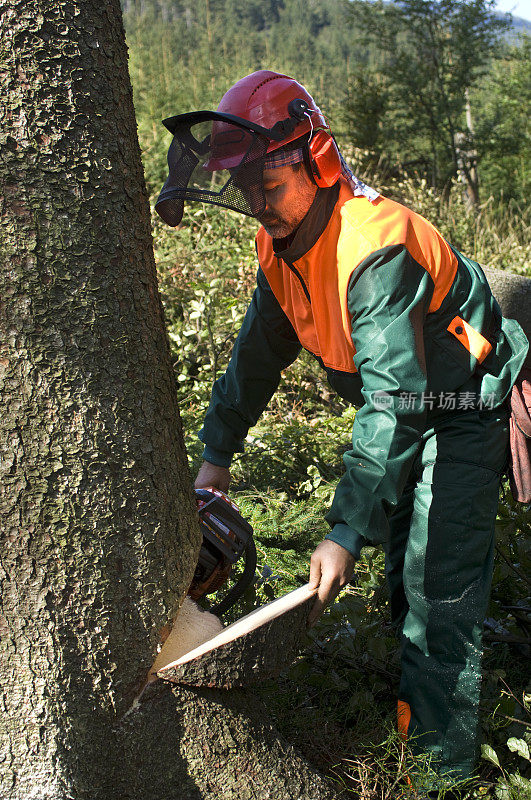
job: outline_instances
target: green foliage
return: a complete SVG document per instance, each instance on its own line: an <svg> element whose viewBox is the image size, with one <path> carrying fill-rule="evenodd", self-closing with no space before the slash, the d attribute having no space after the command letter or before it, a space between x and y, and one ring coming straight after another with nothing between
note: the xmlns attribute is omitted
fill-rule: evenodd
<svg viewBox="0 0 531 800"><path fill-rule="evenodd" d="M371 148L378 154L420 169L435 188L442 189L449 179L457 177L460 167L470 183L469 171L462 154L476 145L465 121L466 94L486 69L495 50L504 23L494 16L494 0L400 0L390 3L357 1L352 3L352 25L362 31L374 47L378 49L379 57L372 69L374 76L372 84L366 80L364 90L354 97L351 105L349 130L355 143L362 147L367 145L357 140L359 114L364 120L368 108L374 120L382 115L381 103L385 97L385 119Z"/></svg>
<svg viewBox="0 0 531 800"><path fill-rule="evenodd" d="M169 334L176 360L175 364L186 404L192 401L204 402L211 384L225 367L236 334L241 324L254 279L254 248L251 223L234 212L220 213L211 207L187 206L185 221L177 236L169 236L162 223L156 222L155 242L160 270L160 288L164 301L169 324Z"/></svg>
<svg viewBox="0 0 531 800"><path fill-rule="evenodd" d="M480 173L487 191L495 196L525 207L531 190L531 133L529 123L531 103L531 37L523 34L519 43L509 48L495 60L489 73L478 87L474 103L478 110L476 132L481 154Z"/></svg>
<svg viewBox="0 0 531 800"><path fill-rule="evenodd" d="M191 3L186 0L127 0L124 4L124 19L130 55L130 67L141 147L143 152L148 186L151 191L160 188L165 176L165 159L170 137L160 123L163 118L179 113L205 108L215 108L223 94L235 81L254 70L271 69L292 74L310 90L317 101L321 101L332 121L339 116L338 109L343 102L352 49L358 41L346 25L347 11L343 0L323 0L316 2L293 0L201 0Z"/></svg>
<svg viewBox="0 0 531 800"><path fill-rule="evenodd" d="M395 3L354 3L343 0L197 0L125 0L123 5L140 139L149 191L158 190L164 181L169 135L159 122L167 116L201 108L214 108L231 84L254 69L273 69L293 75L309 89L328 116L339 142L367 151L366 166L384 162L394 174L414 169L440 190L451 176L456 176L459 153L475 152L479 161L482 197L513 199L522 205L528 193L528 129L529 105L528 54L525 43L499 55L498 38L503 23L492 15L492 0L405 0ZM473 139L465 121L465 89L470 90L473 122L476 128Z"/></svg>
<svg viewBox="0 0 531 800"><path fill-rule="evenodd" d="M531 241L529 236L530 210L528 204L518 208L514 203L508 207L500 203L495 203L492 198L480 204L477 209L468 209L459 181L452 181L442 193L431 187L428 179L412 172L403 171L397 175L387 169L385 164L373 164L368 167L367 162L370 158L370 152L347 146L344 152L354 172L366 182L375 186L385 195L403 203L431 221L451 243L464 253L485 265L531 276Z"/></svg>
<svg viewBox="0 0 531 800"><path fill-rule="evenodd" d="M531 556L529 547L531 528L531 517L528 509L514 502L505 483L499 507L497 522L497 541L492 593L484 637L486 652L482 706L482 723L484 738L488 740L482 747L482 758L499 768L489 775L495 786L494 796L500 800L531 800L530 764L527 756L531 737L531 697L525 683L527 675L524 665L529 659L531 622L529 600Z"/></svg>
<svg viewBox="0 0 531 800"><path fill-rule="evenodd" d="M347 126L349 138L356 143L358 149L368 151L376 157L382 154L385 150L390 137L387 128L387 115L390 96L387 80L380 74L370 71L363 65L359 65L349 77L346 100L344 105L343 118Z"/></svg>

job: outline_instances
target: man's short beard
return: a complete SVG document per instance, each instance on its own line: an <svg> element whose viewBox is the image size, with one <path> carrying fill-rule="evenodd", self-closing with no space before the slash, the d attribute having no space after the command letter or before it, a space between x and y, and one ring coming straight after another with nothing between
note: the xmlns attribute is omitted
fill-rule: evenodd
<svg viewBox="0 0 531 800"><path fill-rule="evenodd" d="M306 215L312 203L315 196L316 187L306 177L306 173L300 169L300 179L298 185L299 190L289 208L289 217L277 215L273 209L272 213L267 211L258 217L259 221L270 236L275 239L281 239L286 237L293 233L298 227Z"/></svg>
<svg viewBox="0 0 531 800"><path fill-rule="evenodd" d="M289 222L286 220L276 218L270 222L265 222L260 220L263 227L270 236L275 239L281 239L290 235L298 226L301 222Z"/></svg>

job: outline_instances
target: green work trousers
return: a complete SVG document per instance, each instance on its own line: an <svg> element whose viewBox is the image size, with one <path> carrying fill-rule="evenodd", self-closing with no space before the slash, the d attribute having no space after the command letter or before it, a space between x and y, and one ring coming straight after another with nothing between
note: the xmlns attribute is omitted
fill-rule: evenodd
<svg viewBox="0 0 531 800"><path fill-rule="evenodd" d="M447 412L436 409L428 413L428 426L402 496L390 519L390 537L386 553L386 573L390 592L392 617L401 635L401 681L399 691L399 727L415 751L430 754L432 764L440 775L461 779L471 776L477 753L482 631L491 585L494 549L494 532L501 475L508 460L508 408L504 405L495 409Z"/></svg>

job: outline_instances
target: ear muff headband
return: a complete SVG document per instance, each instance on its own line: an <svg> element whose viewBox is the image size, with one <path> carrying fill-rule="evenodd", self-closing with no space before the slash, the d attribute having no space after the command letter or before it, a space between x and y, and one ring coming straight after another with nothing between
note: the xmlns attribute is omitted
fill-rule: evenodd
<svg viewBox="0 0 531 800"><path fill-rule="evenodd" d="M309 143L308 148L310 164L313 178L318 187L323 188L327 188L333 186L339 178L342 170L341 159L339 151L332 135L327 131L320 129L314 131Z"/></svg>

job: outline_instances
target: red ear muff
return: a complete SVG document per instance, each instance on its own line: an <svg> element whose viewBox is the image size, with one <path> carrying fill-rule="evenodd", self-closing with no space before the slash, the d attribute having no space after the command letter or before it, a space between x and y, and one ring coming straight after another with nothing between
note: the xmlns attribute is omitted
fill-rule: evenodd
<svg viewBox="0 0 531 800"><path fill-rule="evenodd" d="M313 177L316 184L321 188L327 188L333 186L339 178L341 171L341 163L339 151L333 137L329 132L322 130L316 130L309 143L309 156Z"/></svg>

